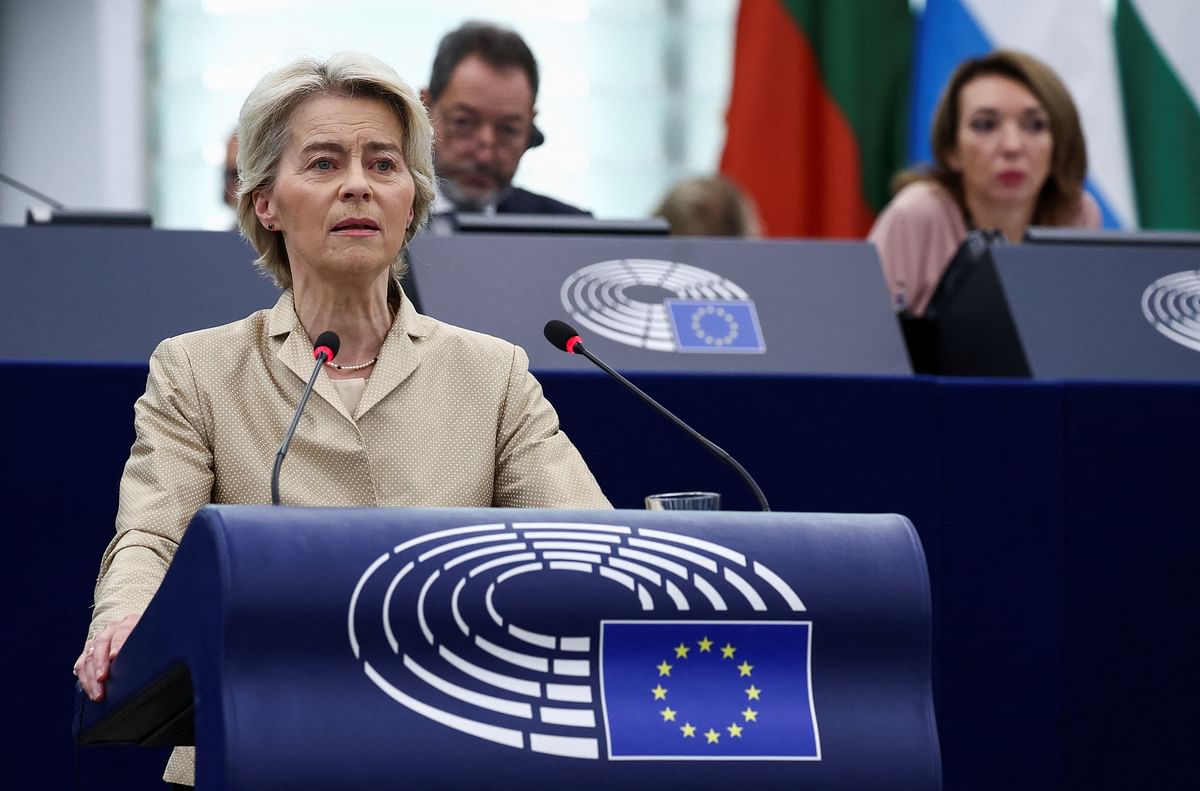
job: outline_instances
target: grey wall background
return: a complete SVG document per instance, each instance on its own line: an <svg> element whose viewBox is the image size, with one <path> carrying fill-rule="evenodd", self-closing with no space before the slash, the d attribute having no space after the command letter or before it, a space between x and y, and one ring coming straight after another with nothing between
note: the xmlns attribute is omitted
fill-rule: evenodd
<svg viewBox="0 0 1200 791"><path fill-rule="evenodd" d="M0 171L72 207L144 208L146 204L144 61L145 12L142 0L1 0L0 5ZM0 184L0 224L21 223L31 199Z"/></svg>
<svg viewBox="0 0 1200 791"><path fill-rule="evenodd" d="M424 86L439 36L468 18L490 19L520 31L537 54L543 77L537 105L547 144L524 157L516 183L591 209L604 217L646 217L676 180L715 171L724 137L724 117L731 71L736 0L457 0L432 4L418 0L346 0L332 6L322 0L0 0L0 170L71 207L149 208L158 227L228 229L234 216L219 198L225 143L246 93L266 70L301 54L324 57L340 49L361 49L389 61L414 88ZM21 223L31 199L0 184L0 224Z"/></svg>

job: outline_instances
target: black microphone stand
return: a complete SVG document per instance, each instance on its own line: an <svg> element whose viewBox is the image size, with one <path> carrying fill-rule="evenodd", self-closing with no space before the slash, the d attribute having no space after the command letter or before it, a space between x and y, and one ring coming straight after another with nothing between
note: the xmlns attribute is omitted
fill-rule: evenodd
<svg viewBox="0 0 1200 791"><path fill-rule="evenodd" d="M719 459L731 467L753 491L762 511L767 512L771 510L764 494L756 482L744 467L727 452L692 428L615 370L587 350L581 340L577 340L569 351L582 355L628 388L646 403L694 438Z"/></svg>
<svg viewBox="0 0 1200 791"><path fill-rule="evenodd" d="M311 374L288 429L275 458L270 481L272 505L280 505L279 482L282 465L306 405L322 367L330 358L323 347L316 355L316 364Z"/></svg>

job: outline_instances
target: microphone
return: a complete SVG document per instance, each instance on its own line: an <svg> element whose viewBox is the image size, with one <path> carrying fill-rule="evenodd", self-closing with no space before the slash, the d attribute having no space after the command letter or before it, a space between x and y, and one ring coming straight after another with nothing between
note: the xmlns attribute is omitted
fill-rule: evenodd
<svg viewBox="0 0 1200 791"><path fill-rule="evenodd" d="M279 481L282 465L304 409L314 387L316 379L323 365L335 358L340 346L340 340L337 334L331 331L325 331L318 336L314 344L313 353L316 363L295 411L293 418L275 458L270 482L272 505L280 505Z"/></svg>
<svg viewBox="0 0 1200 791"><path fill-rule="evenodd" d="M44 194L3 173L0 173L0 182L4 183L34 198L56 210L64 210L64 205Z"/></svg>
<svg viewBox="0 0 1200 791"><path fill-rule="evenodd" d="M153 224L151 216L148 211L140 210L89 209L68 209L61 203L6 174L0 172L0 182L34 198L46 207L31 207L26 210L26 225L112 225L149 227Z"/></svg>
<svg viewBox="0 0 1200 791"><path fill-rule="evenodd" d="M674 423L701 444L723 462L733 468L752 490L763 512L771 510L761 489L746 469L728 453L699 433L585 348L581 338L575 329L565 322L558 320L551 320L544 326L544 334L548 341L557 348L568 353L582 355L631 391L642 400Z"/></svg>

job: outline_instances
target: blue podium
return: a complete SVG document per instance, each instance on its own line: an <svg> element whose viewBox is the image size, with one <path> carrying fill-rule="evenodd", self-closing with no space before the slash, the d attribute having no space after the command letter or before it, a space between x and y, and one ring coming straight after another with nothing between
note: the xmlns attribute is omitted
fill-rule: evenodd
<svg viewBox="0 0 1200 791"><path fill-rule="evenodd" d="M80 702L76 736L79 743L196 744L198 789L559 788L661 789L675 783L707 788L806 789L941 789L941 768L931 692L929 587L924 555L912 525L901 516L486 509L306 509L210 506L197 513L160 589L114 665L106 703Z"/></svg>

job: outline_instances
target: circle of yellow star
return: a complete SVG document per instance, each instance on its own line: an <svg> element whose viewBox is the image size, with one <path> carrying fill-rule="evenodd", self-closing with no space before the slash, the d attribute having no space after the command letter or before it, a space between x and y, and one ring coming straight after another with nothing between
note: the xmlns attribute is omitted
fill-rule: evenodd
<svg viewBox="0 0 1200 791"><path fill-rule="evenodd" d="M738 336L738 326L734 316L721 307L709 306L698 308L691 318L691 326L697 338L702 339L706 344L720 347L730 343ZM702 321L705 316L713 316L725 324L725 333L722 338L715 334L711 334L704 328ZM719 325L716 332L720 333Z"/></svg>
<svg viewBox="0 0 1200 791"><path fill-rule="evenodd" d="M742 738L747 725L735 721L721 729L727 732L730 738ZM675 659L688 659L693 646L681 641L678 645L673 647ZM677 722L679 712L668 705L658 711L663 722ZM716 745L720 743L721 731L710 726L703 734L707 744ZM706 634L694 645L702 653L712 653L715 643ZM679 727L682 738L695 738L698 733L697 727L690 722L685 722ZM758 711L748 705L740 714L744 723L757 722ZM655 700L666 701L669 690L660 683L650 690ZM746 659L736 666L740 677L751 677L754 666ZM660 677L669 677L674 666L664 659L656 666ZM745 691L748 701L761 700L761 690L752 683ZM734 659L737 648L728 642L720 649L723 659Z"/></svg>

